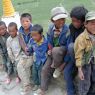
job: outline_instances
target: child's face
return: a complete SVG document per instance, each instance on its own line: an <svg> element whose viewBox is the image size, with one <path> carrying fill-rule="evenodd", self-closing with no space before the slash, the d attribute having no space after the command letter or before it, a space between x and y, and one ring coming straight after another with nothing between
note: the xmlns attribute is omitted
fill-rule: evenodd
<svg viewBox="0 0 95 95"><path fill-rule="evenodd" d="M73 26L78 29L84 24L84 23L76 18L73 17L71 18Z"/></svg>
<svg viewBox="0 0 95 95"><path fill-rule="evenodd" d="M40 34L36 31L32 31L32 33L31 34L33 39L37 42L39 42L41 40L42 36L41 34Z"/></svg>
<svg viewBox="0 0 95 95"><path fill-rule="evenodd" d="M21 19L21 23L24 29L25 30L29 30L30 24L31 26L31 21L28 19L30 18L24 17L22 18Z"/></svg>
<svg viewBox="0 0 95 95"><path fill-rule="evenodd" d="M0 35L3 36L7 31L7 27L5 25L1 25L0 28Z"/></svg>
<svg viewBox="0 0 95 95"><path fill-rule="evenodd" d="M90 33L95 35L95 20L92 20L87 22L86 21L85 26L86 28Z"/></svg>
<svg viewBox="0 0 95 95"><path fill-rule="evenodd" d="M11 27L8 28L9 33L12 38L16 37L17 34L17 30L15 26Z"/></svg>
<svg viewBox="0 0 95 95"><path fill-rule="evenodd" d="M55 21L51 21L54 23L56 28L58 29L62 28L65 23L65 19L63 18L61 19L59 19Z"/></svg>

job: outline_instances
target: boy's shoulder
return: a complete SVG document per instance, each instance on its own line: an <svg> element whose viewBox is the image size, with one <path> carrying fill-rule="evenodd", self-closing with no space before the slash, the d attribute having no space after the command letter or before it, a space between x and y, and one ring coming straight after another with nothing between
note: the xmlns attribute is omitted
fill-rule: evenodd
<svg viewBox="0 0 95 95"><path fill-rule="evenodd" d="M50 23L49 25L49 29L53 29L54 25L55 27L54 23Z"/></svg>
<svg viewBox="0 0 95 95"><path fill-rule="evenodd" d="M63 27L69 29L69 25L65 24L64 23Z"/></svg>
<svg viewBox="0 0 95 95"><path fill-rule="evenodd" d="M7 42L9 42L13 39L12 38L10 35L7 39Z"/></svg>
<svg viewBox="0 0 95 95"><path fill-rule="evenodd" d="M32 37L29 42L34 43L34 41Z"/></svg>
<svg viewBox="0 0 95 95"><path fill-rule="evenodd" d="M6 39L10 36L8 32L7 31L3 37L7 38Z"/></svg>
<svg viewBox="0 0 95 95"><path fill-rule="evenodd" d="M19 33L23 33L21 32L24 31L24 28L21 26L18 31Z"/></svg>
<svg viewBox="0 0 95 95"><path fill-rule="evenodd" d="M43 37L44 42L43 40L43 42L47 44L48 42L48 41L44 35Z"/></svg>
<svg viewBox="0 0 95 95"><path fill-rule="evenodd" d="M24 27L22 26L20 27L18 32L21 33L25 32L24 31ZM31 24L29 28L30 32L32 30L33 24Z"/></svg>
<svg viewBox="0 0 95 95"><path fill-rule="evenodd" d="M87 39L89 39L88 33L86 29L83 31L84 32L80 34L76 39L77 42L78 40L83 42Z"/></svg>

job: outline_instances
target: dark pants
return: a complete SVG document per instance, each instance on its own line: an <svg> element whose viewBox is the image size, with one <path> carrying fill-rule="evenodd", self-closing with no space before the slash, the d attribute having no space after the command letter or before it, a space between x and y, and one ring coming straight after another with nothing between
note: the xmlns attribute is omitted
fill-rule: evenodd
<svg viewBox="0 0 95 95"><path fill-rule="evenodd" d="M82 68L82 69L84 76L85 79L83 80L79 80L79 84L78 87L79 85L79 89L78 92L79 90L79 95L95 95L95 64L86 64L88 65L84 65Z"/></svg>
<svg viewBox="0 0 95 95"><path fill-rule="evenodd" d="M48 89L48 85L51 78L55 69L53 68L51 68L52 60L51 56L48 56L47 60L45 64L42 69L41 78L41 88L44 92L45 91Z"/></svg>
<svg viewBox="0 0 95 95"><path fill-rule="evenodd" d="M74 74L73 76L74 68L74 64L72 64L71 62L67 64L64 69L63 73L66 84L67 95L75 95L75 91L74 80Z"/></svg>
<svg viewBox="0 0 95 95"><path fill-rule="evenodd" d="M41 89L45 91L48 89L48 85L51 78L52 78L53 73L55 69L54 68L51 68L51 65L54 64L54 67L56 67L56 68L61 65L62 63L59 62L64 62L62 61L65 55L65 53L66 51L65 51L65 47L62 48L62 47L61 48L60 47L58 47L57 48L55 47L55 48L53 48L53 50L52 50L52 55L51 56L48 56L47 60L44 66L43 66L43 68L42 68L42 73L41 73ZM61 56L61 55L64 55L64 56ZM56 60L59 60L56 62ZM63 54L61 54L63 52ZM61 52L61 53L60 52Z"/></svg>
<svg viewBox="0 0 95 95"><path fill-rule="evenodd" d="M13 66L7 54L5 54L1 57L3 58L3 63L5 71L7 72L9 76L10 76L13 70Z"/></svg>
<svg viewBox="0 0 95 95"><path fill-rule="evenodd" d="M72 43L70 44L69 44L68 48L68 52L70 56L70 60L69 61L65 67L63 73L66 84L67 95L75 95L75 88L74 81L75 75L75 74L73 73L77 71L75 66L75 62L74 49L74 44Z"/></svg>
<svg viewBox="0 0 95 95"><path fill-rule="evenodd" d="M15 61L13 64L12 62L14 74L17 76L15 77L18 77L17 66L17 65L19 61Z"/></svg>
<svg viewBox="0 0 95 95"><path fill-rule="evenodd" d="M43 64L38 65L35 63L34 62L32 69L32 73L33 81L35 85L40 85L41 83L41 73L43 65Z"/></svg>

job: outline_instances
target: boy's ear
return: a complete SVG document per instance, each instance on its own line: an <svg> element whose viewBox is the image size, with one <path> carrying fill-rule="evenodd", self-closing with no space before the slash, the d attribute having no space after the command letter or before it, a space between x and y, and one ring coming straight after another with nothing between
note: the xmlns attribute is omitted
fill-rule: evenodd
<svg viewBox="0 0 95 95"><path fill-rule="evenodd" d="M54 20L52 18L50 19L53 24L54 22Z"/></svg>

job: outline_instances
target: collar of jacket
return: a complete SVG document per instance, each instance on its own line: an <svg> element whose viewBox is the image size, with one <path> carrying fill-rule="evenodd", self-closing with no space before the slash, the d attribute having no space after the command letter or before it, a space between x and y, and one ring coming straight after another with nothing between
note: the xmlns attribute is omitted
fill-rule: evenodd
<svg viewBox="0 0 95 95"><path fill-rule="evenodd" d="M43 37L41 41L40 45L43 44L47 43L47 41L44 35L43 36ZM38 45L38 43L36 43L31 37L31 40L33 43Z"/></svg>
<svg viewBox="0 0 95 95"><path fill-rule="evenodd" d="M90 40L89 35L87 29L85 29L84 32L84 34L87 40Z"/></svg>
<svg viewBox="0 0 95 95"><path fill-rule="evenodd" d="M21 26L19 30L19 32L25 35L26 35L23 27ZM32 31L32 29L33 25L31 24L29 28L29 33L27 35L31 33Z"/></svg>

